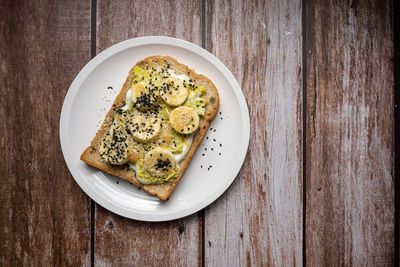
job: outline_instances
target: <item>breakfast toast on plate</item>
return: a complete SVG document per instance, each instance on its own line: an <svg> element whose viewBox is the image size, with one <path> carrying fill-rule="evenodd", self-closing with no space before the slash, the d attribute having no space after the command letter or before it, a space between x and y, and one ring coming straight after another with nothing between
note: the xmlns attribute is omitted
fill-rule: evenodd
<svg viewBox="0 0 400 267"><path fill-rule="evenodd" d="M122 89L116 98L111 109L107 113L102 125L88 147L84 151L81 155L81 160L94 167L117 176L130 182L162 200L166 200L170 195L185 172L196 150L204 137L211 122L216 116L219 106L219 97L217 89L211 80L180 63L168 56L151 56L140 61L131 69Z"/></svg>

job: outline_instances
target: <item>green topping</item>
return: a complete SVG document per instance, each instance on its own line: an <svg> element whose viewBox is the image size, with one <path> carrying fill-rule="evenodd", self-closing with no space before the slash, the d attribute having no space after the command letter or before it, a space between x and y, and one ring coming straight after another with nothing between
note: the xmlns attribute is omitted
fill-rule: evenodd
<svg viewBox="0 0 400 267"><path fill-rule="evenodd" d="M187 99L184 104L186 106L188 106L194 109L198 114L199 115L204 116L205 112L205 108L207 103L208 103L207 99L196 96L197 94L192 93Z"/></svg>
<svg viewBox="0 0 400 267"><path fill-rule="evenodd" d="M144 80L148 81L150 79L150 75L149 72L137 66L135 66L133 70L134 77L133 81L133 85Z"/></svg>
<svg viewBox="0 0 400 267"><path fill-rule="evenodd" d="M150 74L151 78L150 76L151 81L154 85L154 86L158 87L159 90L163 80L163 78L156 70L152 70Z"/></svg>
<svg viewBox="0 0 400 267"><path fill-rule="evenodd" d="M173 131L173 135L174 135L173 139L169 146L166 148L169 150L173 153L182 153L184 145L184 141L185 137L183 135L176 133L178 132Z"/></svg>
<svg viewBox="0 0 400 267"><path fill-rule="evenodd" d="M197 95L197 96L201 96L206 93L206 88L202 86L197 86L197 89L196 87L195 91Z"/></svg>
<svg viewBox="0 0 400 267"><path fill-rule="evenodd" d="M145 160L141 159L137 162L138 169L137 170L137 174L142 181L146 183L152 184L157 183L162 183L167 182L177 177L179 171L179 167L178 166L166 177L160 177L152 176L145 167L144 165L144 161Z"/></svg>
<svg viewBox="0 0 400 267"><path fill-rule="evenodd" d="M167 122L169 121L169 114L172 110L172 108L164 103L159 105L160 106L157 117L164 120L162 121L168 124Z"/></svg>

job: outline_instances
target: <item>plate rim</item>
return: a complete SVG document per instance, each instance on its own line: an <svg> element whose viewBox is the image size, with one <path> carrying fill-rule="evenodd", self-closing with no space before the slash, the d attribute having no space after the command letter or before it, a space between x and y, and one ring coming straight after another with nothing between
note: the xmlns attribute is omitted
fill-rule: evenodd
<svg viewBox="0 0 400 267"><path fill-rule="evenodd" d="M154 222L168 221L185 217L195 213L200 210L208 206L225 193L225 192L237 177L244 163L248 150L250 134L250 120L248 108L242 89L236 79L228 68L216 57L208 51L193 43L177 38L162 36L144 36L126 40L118 43L104 50L89 61L79 72L71 84L65 96L62 107L59 124L59 133L60 143L64 160L71 175L85 193L88 196L101 206L114 213L127 218L141 221ZM208 197L184 210L164 214L160 215L139 213L135 211L130 211L120 207L97 193L91 186L86 179L77 179L82 175L76 166L68 160L74 156L66 143L68 124L68 120L72 104L84 80L96 67L107 59L115 54L134 47L151 44L166 45L171 45L191 51L204 59L214 65L225 77L237 98L241 112L243 125L243 136L241 141L242 145L240 151L240 163L233 171L233 177L224 181L218 188L220 190L214 190Z"/></svg>

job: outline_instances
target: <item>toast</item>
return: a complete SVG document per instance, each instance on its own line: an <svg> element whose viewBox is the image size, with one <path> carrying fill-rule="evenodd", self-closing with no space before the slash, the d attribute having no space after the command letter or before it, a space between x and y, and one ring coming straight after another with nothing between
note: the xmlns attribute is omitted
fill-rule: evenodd
<svg viewBox="0 0 400 267"><path fill-rule="evenodd" d="M108 112L100 128L88 147L82 153L80 159L90 165L101 170L119 177L128 181L137 186L142 188L148 193L157 197L162 200L167 200L184 174L196 150L204 137L211 122L215 117L218 111L219 105L219 95L216 87L211 80L204 76L196 73L194 70L168 56L152 56L139 61L129 72L129 74L120 92L113 103L113 107ZM135 66L145 70L160 69L171 70L177 75L186 75L195 85L206 89L201 96L207 104L203 108L204 115L199 116L198 128L191 134L191 144L182 160L177 163L178 171L175 178L162 183L146 184L140 181L137 177L136 170L132 168L130 164L114 165L107 162L102 157L101 146L102 142L109 132L113 122L117 107L126 106L127 93L136 81L137 77L134 72Z"/></svg>

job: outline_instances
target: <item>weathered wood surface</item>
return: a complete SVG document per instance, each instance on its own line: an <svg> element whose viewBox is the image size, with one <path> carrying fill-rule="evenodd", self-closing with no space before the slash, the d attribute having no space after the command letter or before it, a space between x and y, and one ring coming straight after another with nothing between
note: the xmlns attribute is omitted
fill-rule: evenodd
<svg viewBox="0 0 400 267"><path fill-rule="evenodd" d="M306 47L307 75L306 183L306 261L309 266L380 266L393 265L394 257L394 243L393 114L393 46L392 1L324 1L307 1L306 13L307 25Z"/></svg>
<svg viewBox="0 0 400 267"><path fill-rule="evenodd" d="M289 266L302 264L302 52L301 1L207 1L206 14L206 49L216 55L232 72L241 86L246 98L250 112L251 128L249 151L243 167L233 184L222 197L206 209L205 218L205 266Z"/></svg>
<svg viewBox="0 0 400 267"><path fill-rule="evenodd" d="M195 214L187 218L163 223L147 223L126 219L116 215L96 205L95 236L95 266L107 265L122 266L174 266L178 263L182 266L194 266L201 265L202 257L202 221L199 215ZM201 1L124 1L114 2L100 0L98 4L97 15L97 53L118 42L131 38L147 35L165 35L185 39L201 46Z"/></svg>
<svg viewBox="0 0 400 267"><path fill-rule="evenodd" d="M309 266L392 266L395 258L394 233L394 196L393 103L393 1L306 1L305 28L302 29L302 1L288 0L236 1L205 1L205 32L202 32L202 1L97 1L97 52L126 39L146 35L165 35L181 38L200 45L204 40L207 48L227 65L242 86L249 108L251 120L251 137L249 151L241 172L228 191L202 213L198 213L184 219L161 223L144 223L120 217L96 205L93 230L90 223L90 200L79 188L69 173L63 159L59 142L59 116L66 91L76 74L90 59L90 1L74 1L58 2L41 0L37 1L1 1L0 18L0 142L0 242L0 266L34 265L39 266L90 266L93 259L95 266L175 266L302 265L303 257ZM306 71L306 114L302 114L302 74ZM306 167L306 215L303 211L303 163ZM306 119L306 159L303 155L302 123ZM306 240L302 240L304 215ZM302 43L302 31L306 33L305 48ZM302 255L303 241L307 253ZM306 70L301 69L305 60Z"/></svg>
<svg viewBox="0 0 400 267"><path fill-rule="evenodd" d="M42 0L38 1L0 1L0 91L0 127L1 131L0 144L0 266L57 266L68 265L73 266L90 265L90 200L72 178L64 162L59 141L59 117L64 97L74 77L90 58L90 1L76 1L58 2Z"/></svg>

